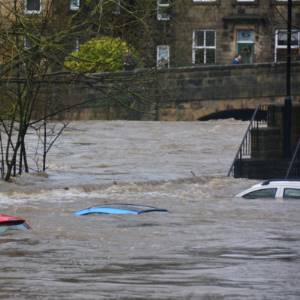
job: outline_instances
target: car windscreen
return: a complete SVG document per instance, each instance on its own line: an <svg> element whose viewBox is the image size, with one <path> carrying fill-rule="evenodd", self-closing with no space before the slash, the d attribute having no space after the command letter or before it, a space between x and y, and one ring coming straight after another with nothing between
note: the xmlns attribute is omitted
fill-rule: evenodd
<svg viewBox="0 0 300 300"><path fill-rule="evenodd" d="M254 191L248 193L243 196L243 198L249 199L264 198L275 198L276 192L277 192L277 188L264 188L266 189L261 189Z"/></svg>
<svg viewBox="0 0 300 300"><path fill-rule="evenodd" d="M284 189L283 198L297 199L300 199L300 189L296 188L286 188Z"/></svg>

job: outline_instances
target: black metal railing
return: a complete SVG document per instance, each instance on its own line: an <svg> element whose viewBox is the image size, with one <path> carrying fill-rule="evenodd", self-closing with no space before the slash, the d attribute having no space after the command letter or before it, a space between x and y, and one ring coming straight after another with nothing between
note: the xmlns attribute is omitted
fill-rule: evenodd
<svg viewBox="0 0 300 300"><path fill-rule="evenodd" d="M296 178L300 177L300 164L299 166L300 160L299 154L300 144L300 137L299 139L294 152L287 171L285 177L285 179L287 179L291 177Z"/></svg>
<svg viewBox="0 0 300 300"><path fill-rule="evenodd" d="M256 138L256 148L258 148L259 144L259 128L263 126L264 127L265 127L268 121L268 116L267 111L268 107L267 105L261 106L263 105L259 105L255 109L249 124L241 142L227 175L227 176L231 176L234 172L235 165L237 161L241 161L242 159L251 158L252 147L254 143L253 142L253 138ZM264 119L258 118L259 113L262 113L260 112L265 112L266 116L266 118ZM255 135L254 136L253 131L257 131Z"/></svg>

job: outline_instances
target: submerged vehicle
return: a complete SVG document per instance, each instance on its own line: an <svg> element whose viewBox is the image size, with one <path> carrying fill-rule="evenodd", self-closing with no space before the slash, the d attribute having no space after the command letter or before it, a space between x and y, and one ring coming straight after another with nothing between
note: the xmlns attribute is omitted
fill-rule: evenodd
<svg viewBox="0 0 300 300"><path fill-rule="evenodd" d="M80 210L73 213L77 216L87 215L92 214L106 214L133 215L137 215L152 212L169 212L165 209L157 208L155 207L142 205L128 204L122 204L117 203L113 204L105 204Z"/></svg>
<svg viewBox="0 0 300 300"><path fill-rule="evenodd" d="M9 230L25 230L30 229L30 227L26 222L25 220L19 217L2 214L0 214L0 234L1 234Z"/></svg>
<svg viewBox="0 0 300 300"><path fill-rule="evenodd" d="M242 197L247 199L270 198L296 199L300 199L300 180L280 180L268 180L261 183L257 184L246 190L236 195L236 197Z"/></svg>

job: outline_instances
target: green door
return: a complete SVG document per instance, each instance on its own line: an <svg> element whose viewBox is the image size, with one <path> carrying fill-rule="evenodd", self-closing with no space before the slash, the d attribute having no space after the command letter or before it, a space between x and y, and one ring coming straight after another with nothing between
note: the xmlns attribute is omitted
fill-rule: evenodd
<svg viewBox="0 0 300 300"><path fill-rule="evenodd" d="M237 33L237 51L242 57L242 63L253 63L254 61L254 31L250 30L238 30Z"/></svg>
<svg viewBox="0 0 300 300"><path fill-rule="evenodd" d="M242 57L242 63L253 63L254 49L254 44L252 43L239 43L237 46L237 51Z"/></svg>

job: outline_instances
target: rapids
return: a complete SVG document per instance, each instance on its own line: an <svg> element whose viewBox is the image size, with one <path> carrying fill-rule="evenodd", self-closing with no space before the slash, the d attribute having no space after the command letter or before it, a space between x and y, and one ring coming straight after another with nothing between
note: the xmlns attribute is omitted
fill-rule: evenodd
<svg viewBox="0 0 300 300"><path fill-rule="evenodd" d="M226 174L248 123L231 120L203 122L133 122L119 121L105 122L95 121L71 123L48 157L47 176L35 175L25 175L8 184L0 182L0 213L23 216L33 229L29 231L8 233L0 236L0 299L209 299L300 299L300 236L299 225L300 201L264 200L248 200L233 198L239 191L255 183L251 180L227 178ZM73 215L73 211L98 204L115 202L142 204L168 209L169 213L152 213L136 216L120 216L98 215L79 217Z"/></svg>

